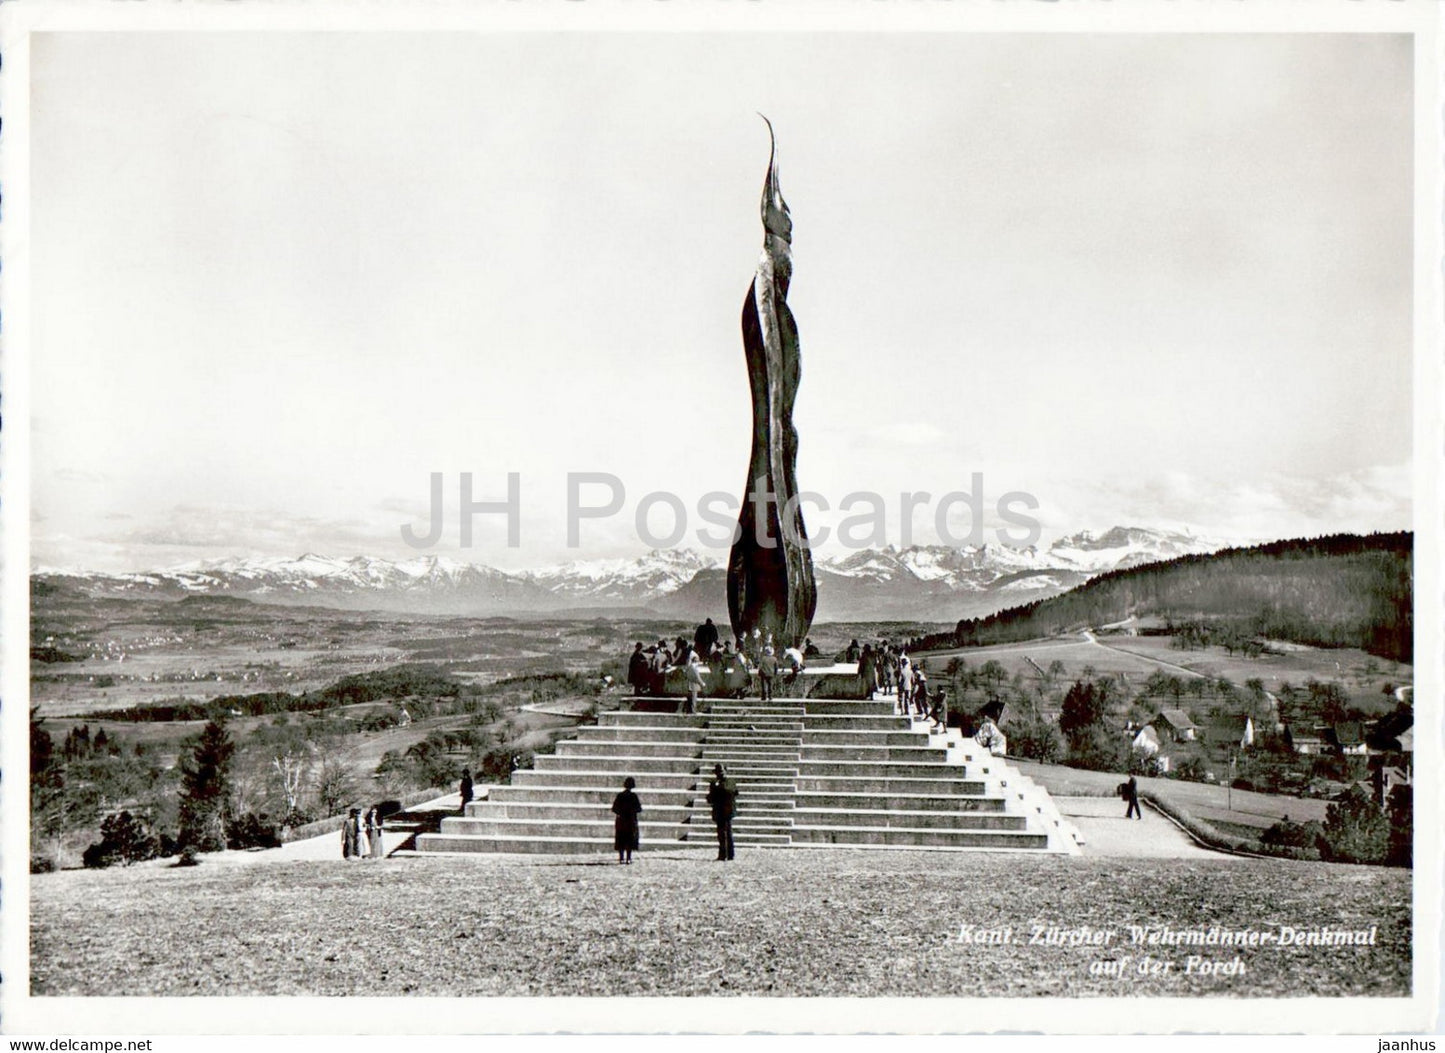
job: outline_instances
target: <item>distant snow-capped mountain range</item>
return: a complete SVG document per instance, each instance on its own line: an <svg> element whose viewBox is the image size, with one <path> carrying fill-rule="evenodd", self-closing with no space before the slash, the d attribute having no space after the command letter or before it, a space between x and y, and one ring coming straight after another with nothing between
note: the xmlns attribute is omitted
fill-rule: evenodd
<svg viewBox="0 0 1445 1053"><path fill-rule="evenodd" d="M628 611L691 619L726 614L725 569L720 561L688 549L656 550L638 558L573 562L550 568L516 573L433 555L397 561L365 556L338 558L309 554L296 558L238 558L202 562L157 572L107 573L37 569L32 576L39 585L93 596L177 599L189 596L236 596L261 602L477 616L572 611ZM819 598L818 620L869 620L887 618L946 620L975 616L1062 592L1104 572L1188 554L1213 552L1229 544L1185 533L1134 527L1115 527L1101 534L1086 531L1059 538L1046 548L916 546L865 550L815 559Z"/></svg>

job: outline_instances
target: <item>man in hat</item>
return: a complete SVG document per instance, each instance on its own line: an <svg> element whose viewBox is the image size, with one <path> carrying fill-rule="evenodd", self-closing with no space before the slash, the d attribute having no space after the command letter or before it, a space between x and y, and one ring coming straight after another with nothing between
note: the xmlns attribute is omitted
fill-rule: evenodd
<svg viewBox="0 0 1445 1053"><path fill-rule="evenodd" d="M474 786L471 772L469 768L463 768L462 774L459 786L459 793L461 805L460 814L465 817L467 806L473 798Z"/></svg>
<svg viewBox="0 0 1445 1053"><path fill-rule="evenodd" d="M769 702L772 698L773 681L778 672L778 662L771 647L765 646L758 665L760 684L760 700Z"/></svg>
<svg viewBox="0 0 1445 1053"><path fill-rule="evenodd" d="M360 858L361 854L360 842L361 830L360 809L352 806L349 810L348 816L343 825L342 836L343 858L347 859Z"/></svg>
<svg viewBox="0 0 1445 1053"><path fill-rule="evenodd" d="M714 777L709 786L707 798L717 830L719 861L731 861L734 857L734 846L732 828L732 822L735 812L738 792L734 783L726 777L723 766L719 764L714 767Z"/></svg>

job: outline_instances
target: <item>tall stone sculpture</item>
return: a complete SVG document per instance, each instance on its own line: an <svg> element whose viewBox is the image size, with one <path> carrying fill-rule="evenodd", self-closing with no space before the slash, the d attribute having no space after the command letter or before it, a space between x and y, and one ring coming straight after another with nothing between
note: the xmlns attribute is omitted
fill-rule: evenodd
<svg viewBox="0 0 1445 1053"><path fill-rule="evenodd" d="M752 395L753 433L747 485L739 518L739 534L731 549L728 570L728 604L734 634L743 635L758 629L781 646L801 644L816 610L816 586L804 522L796 497L797 433L791 418L800 376L799 340L795 323L786 301L791 274L791 219L779 187L775 140L771 123L764 117L770 136L770 160L760 206L765 234L763 251L742 312L742 333Z"/></svg>

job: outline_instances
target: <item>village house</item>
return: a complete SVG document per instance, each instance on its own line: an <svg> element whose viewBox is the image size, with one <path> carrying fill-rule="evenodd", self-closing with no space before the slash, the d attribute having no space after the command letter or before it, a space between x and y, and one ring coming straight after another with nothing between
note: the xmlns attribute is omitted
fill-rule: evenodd
<svg viewBox="0 0 1445 1053"><path fill-rule="evenodd" d="M1295 731L1290 725L1285 725L1283 732L1285 740L1296 754L1307 756L1317 756L1325 753L1325 743L1323 738L1320 734L1313 732Z"/></svg>
<svg viewBox="0 0 1445 1053"><path fill-rule="evenodd" d="M1155 729L1161 743L1171 743L1192 742L1196 740L1198 728L1182 709L1162 709L1149 725Z"/></svg>
<svg viewBox="0 0 1445 1053"><path fill-rule="evenodd" d="M1342 721L1322 728L1322 736L1328 749L1343 756L1362 756L1368 753L1363 722L1357 721Z"/></svg>
<svg viewBox="0 0 1445 1053"><path fill-rule="evenodd" d="M1221 750L1248 749L1254 745L1255 734L1252 718L1246 714L1234 714L1212 718L1204 727L1199 737L1210 747Z"/></svg>

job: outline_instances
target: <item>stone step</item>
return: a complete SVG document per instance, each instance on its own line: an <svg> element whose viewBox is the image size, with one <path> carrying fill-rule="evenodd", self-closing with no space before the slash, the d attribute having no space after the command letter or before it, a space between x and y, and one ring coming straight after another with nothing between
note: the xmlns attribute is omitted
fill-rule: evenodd
<svg viewBox="0 0 1445 1053"><path fill-rule="evenodd" d="M794 810L794 803L792 797L766 797L748 792L745 799L738 807L744 807L749 812L763 812L785 814ZM704 796L694 796L689 802L692 807L700 809L710 808Z"/></svg>
<svg viewBox="0 0 1445 1053"><path fill-rule="evenodd" d="M911 731L913 722L900 716L846 715L808 715L805 719L805 731L856 730Z"/></svg>
<svg viewBox="0 0 1445 1053"><path fill-rule="evenodd" d="M890 700L859 701L809 699L804 704L805 715L810 718L817 716L892 716L895 711L895 703Z"/></svg>
<svg viewBox="0 0 1445 1053"><path fill-rule="evenodd" d="M861 812L888 810L907 812L927 811L948 813L969 812L999 813L1005 811L1006 801L1000 797L945 795L936 796L895 793L810 793L798 792L791 801L797 809L843 809Z"/></svg>
<svg viewBox="0 0 1445 1053"><path fill-rule="evenodd" d="M806 746L834 747L839 746L878 746L919 748L928 746L930 741L927 732L898 731L866 729L834 730L818 730L808 729L802 736L802 744Z"/></svg>
<svg viewBox="0 0 1445 1053"><path fill-rule="evenodd" d="M752 728L762 731L770 731L782 733L801 733L804 729L805 725L802 719L790 718L771 718L754 715L724 715L712 714L707 719L706 727L715 730L738 730Z"/></svg>
<svg viewBox="0 0 1445 1053"><path fill-rule="evenodd" d="M549 770L523 769L512 774L511 783L512 788L549 788L561 786L596 788L608 788L613 796L621 790L623 778L630 774L636 779L638 793L645 793L677 789L692 789L697 784L698 774L695 764L688 770L677 772L646 772L621 769L610 771L596 771L594 765L592 770ZM498 786L492 792L505 788Z"/></svg>
<svg viewBox="0 0 1445 1053"><path fill-rule="evenodd" d="M452 818L471 820L488 820L503 819L536 821L598 819L613 820L609 802L604 803L555 801L547 802L496 802L489 801L469 805L465 816ZM694 800L690 799L666 804L644 802L642 820L654 823L677 823L685 820L694 812Z"/></svg>
<svg viewBox="0 0 1445 1053"><path fill-rule="evenodd" d="M1029 849L1040 850L1048 848L1047 834L1026 832L843 826L794 826L791 835L791 844L868 845L885 845L903 847L962 847L1004 849Z"/></svg>
<svg viewBox="0 0 1445 1053"><path fill-rule="evenodd" d="M582 726L577 729L577 741L612 742L625 741L648 742L672 742L694 744L702 741L707 734L704 728L675 728L640 726L599 726Z"/></svg>
<svg viewBox="0 0 1445 1053"><path fill-rule="evenodd" d="M796 758L802 749L799 743L730 743L726 742L718 743L709 742L702 745L702 754L705 758L733 754L759 757L774 756L791 756Z"/></svg>
<svg viewBox="0 0 1445 1053"><path fill-rule="evenodd" d="M926 795L935 793L946 795L983 797L987 785L981 780L968 780L960 769L955 769L953 778L912 778L884 775L799 775L796 785L799 793L857 794L862 793L911 794Z"/></svg>
<svg viewBox="0 0 1445 1053"><path fill-rule="evenodd" d="M919 765L947 765L947 754L945 750L926 746L888 746L856 745L830 746L805 744L803 748L803 760L815 762L861 762L866 764L890 762L898 762Z"/></svg>
<svg viewBox="0 0 1445 1053"><path fill-rule="evenodd" d="M736 783L745 786L752 782L791 783L796 779L798 771L796 763L790 766L768 763L737 762L725 764L726 774Z"/></svg>
<svg viewBox="0 0 1445 1053"><path fill-rule="evenodd" d="M592 756L671 757L698 758L700 747L698 743L631 741L614 741L564 740L557 743L555 756L585 757Z"/></svg>
<svg viewBox="0 0 1445 1053"><path fill-rule="evenodd" d="M614 824L610 821L579 819L534 820L501 818L489 819L451 818L442 821L441 835L507 839L517 837L593 838L606 840L610 845L614 837ZM684 822L649 822L645 816L639 824L639 837L643 844L682 840L691 829L704 829L715 837L715 827L710 819L691 824ZM786 824L753 822L741 814L733 819L734 833L761 836L788 836Z"/></svg>
<svg viewBox="0 0 1445 1053"><path fill-rule="evenodd" d="M512 837L505 839L435 833L418 835L416 839L417 851L423 853L485 853L566 854L589 855L614 851L612 838L561 838L548 836Z"/></svg>
<svg viewBox="0 0 1445 1053"><path fill-rule="evenodd" d="M709 731L702 739L702 745L770 745L774 747L789 747L795 750L803 744L802 734L782 735L771 735L761 731L727 731L721 732Z"/></svg>
<svg viewBox="0 0 1445 1053"><path fill-rule="evenodd" d="M567 802L610 808L612 801L620 790L620 782L605 786L589 787L563 783L550 786L494 786L486 802L473 802L468 808L474 808L483 803L518 804L545 804ZM696 796L695 787L690 786L664 789L642 788L639 794L645 806L655 805L659 807L690 803Z"/></svg>
<svg viewBox="0 0 1445 1053"><path fill-rule="evenodd" d="M424 834L417 837L417 851L424 853L486 853L576 855L596 855L614 852L612 837L577 837L529 836L483 837L434 834ZM684 849L697 853L699 858L705 858L708 851L716 848L715 832L709 832L704 836L693 830L685 839L643 843L635 859L644 856L648 850L661 851ZM738 832L733 839L736 845L758 847L785 847L791 842L787 835L749 834Z"/></svg>
<svg viewBox="0 0 1445 1053"><path fill-rule="evenodd" d="M799 763L799 776L806 778L831 777L871 778L950 779L978 778L977 769L947 764L940 760L929 762L890 760L811 759L805 756Z"/></svg>
<svg viewBox="0 0 1445 1053"><path fill-rule="evenodd" d="M875 810L867 811L827 808L799 808L793 814L794 826L809 828L855 826L877 828L939 829L960 830L999 830L1022 831L1027 830L1027 816L997 812L956 812Z"/></svg>
<svg viewBox="0 0 1445 1053"><path fill-rule="evenodd" d="M600 713L597 726L606 727L632 727L639 726L669 728L687 728L702 729L707 726L707 717L699 715L620 710Z"/></svg>
<svg viewBox="0 0 1445 1053"><path fill-rule="evenodd" d="M689 773L696 775L699 769L699 761L696 757L690 758L625 755L608 757L581 755L539 754L534 757L534 772L589 772L606 774L615 782L620 780L619 774L631 775L641 781L642 773Z"/></svg>
<svg viewBox="0 0 1445 1053"><path fill-rule="evenodd" d="M788 847L791 843L791 835L781 833L773 834L743 831L734 828L734 844L738 846L769 847ZM716 847L716 829L703 830L699 828L692 828L684 839L688 845L709 843Z"/></svg>
<svg viewBox="0 0 1445 1053"><path fill-rule="evenodd" d="M739 782L735 780L741 792L746 792L749 800L765 799L792 801L795 787L790 783L780 783L760 781ZM708 786L706 782L699 782L695 789L695 793L705 797Z"/></svg>

